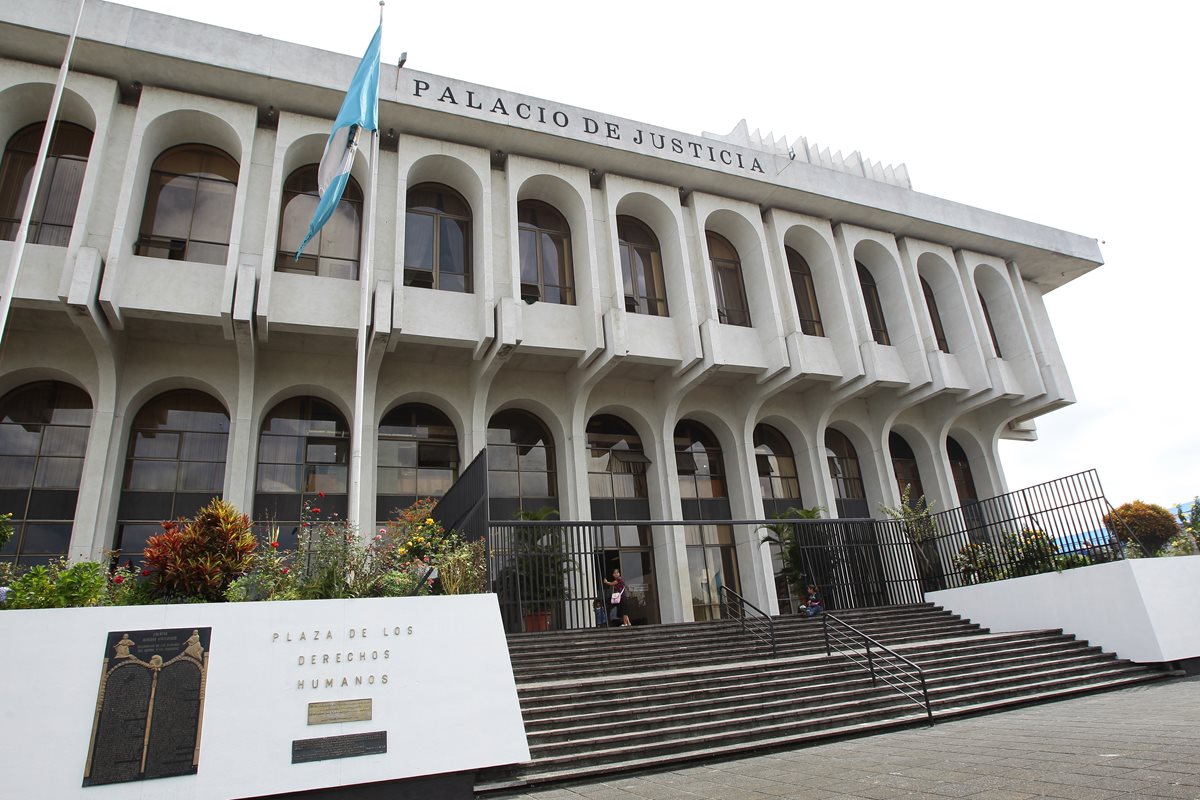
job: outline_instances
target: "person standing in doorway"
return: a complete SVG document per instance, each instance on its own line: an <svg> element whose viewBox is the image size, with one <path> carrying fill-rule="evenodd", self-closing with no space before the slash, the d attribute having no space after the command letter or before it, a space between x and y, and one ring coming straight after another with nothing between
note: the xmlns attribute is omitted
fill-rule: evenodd
<svg viewBox="0 0 1200 800"><path fill-rule="evenodd" d="M612 572L612 581L604 580L603 582L612 589L610 615L614 612L613 617L618 616L622 619L621 627L630 627L631 623L627 611L627 603L626 599L627 587L619 569L614 568Z"/></svg>

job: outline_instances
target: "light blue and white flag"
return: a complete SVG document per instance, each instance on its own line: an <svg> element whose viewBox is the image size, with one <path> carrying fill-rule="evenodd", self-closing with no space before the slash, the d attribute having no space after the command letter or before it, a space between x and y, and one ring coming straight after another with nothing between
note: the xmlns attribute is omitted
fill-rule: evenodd
<svg viewBox="0 0 1200 800"><path fill-rule="evenodd" d="M332 216L348 182L361 130L374 131L378 129L378 91L380 64L381 22L353 78L332 130L319 165L318 174L318 188L320 199L306 235L296 253L295 260L298 260L306 245Z"/></svg>

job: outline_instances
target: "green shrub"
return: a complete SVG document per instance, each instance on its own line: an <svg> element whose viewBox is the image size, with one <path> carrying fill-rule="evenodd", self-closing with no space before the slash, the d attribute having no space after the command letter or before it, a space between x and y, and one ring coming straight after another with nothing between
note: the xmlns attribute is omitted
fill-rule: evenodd
<svg viewBox="0 0 1200 800"><path fill-rule="evenodd" d="M1180 533L1180 524L1172 513L1161 506L1136 500L1118 507L1103 517L1104 525L1123 543L1127 543L1131 540L1139 545L1145 556L1154 556L1172 539Z"/></svg>
<svg viewBox="0 0 1200 800"><path fill-rule="evenodd" d="M104 599L108 583L108 576L103 566L96 562L81 562L71 565L63 558L44 566L40 565L31 568L12 583L6 606L13 609L36 609L98 606Z"/></svg>

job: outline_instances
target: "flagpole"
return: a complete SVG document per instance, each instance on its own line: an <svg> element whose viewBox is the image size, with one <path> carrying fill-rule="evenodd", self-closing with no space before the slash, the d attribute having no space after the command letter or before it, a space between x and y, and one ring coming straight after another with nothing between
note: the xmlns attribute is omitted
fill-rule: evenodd
<svg viewBox="0 0 1200 800"><path fill-rule="evenodd" d="M47 120L33 169L26 198L9 263L8 272L0 300L0 345L3 341L12 301L22 260L31 219L57 118L59 107L69 68L69 64L79 28L86 0L80 0L77 16L67 46L53 93Z"/></svg>
<svg viewBox="0 0 1200 800"><path fill-rule="evenodd" d="M369 182L364 229L365 244L360 272L360 304L356 351L356 369L354 419L351 439L350 494L348 500L348 519L358 524L361 532L374 527L375 520L362 520L363 506L361 493L362 481L362 458L363 442L367 428L365 394L367 345L372 315L371 301L373 296L372 275L378 176L379 147L378 125L372 133ZM384 0L380 0L380 25L382 25Z"/></svg>

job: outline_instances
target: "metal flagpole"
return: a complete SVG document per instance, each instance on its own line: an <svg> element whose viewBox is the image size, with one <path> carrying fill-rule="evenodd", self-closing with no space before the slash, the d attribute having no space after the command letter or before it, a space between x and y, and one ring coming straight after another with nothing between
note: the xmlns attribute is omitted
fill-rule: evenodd
<svg viewBox="0 0 1200 800"><path fill-rule="evenodd" d="M351 444L350 479L347 520L358 524L361 530L370 530L376 520L361 520L363 508L361 501L363 440L366 429L365 387L368 332L372 316L372 273L377 193L380 132L377 125L372 134L368 195L366 208L367 214L364 227L365 244L360 272L360 308L356 350L356 370L354 416ZM380 0L380 25L382 25L384 0Z"/></svg>
<svg viewBox="0 0 1200 800"><path fill-rule="evenodd" d="M0 344L2 344L20 267L22 260L31 219L57 117L58 111L68 72L69 64L83 12L86 0L81 0L73 29L70 36L53 93L46 125L32 173L26 198L9 263L8 272L0 300Z"/></svg>

